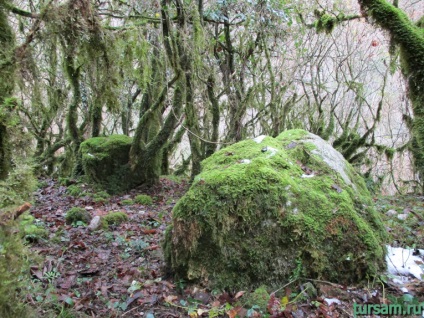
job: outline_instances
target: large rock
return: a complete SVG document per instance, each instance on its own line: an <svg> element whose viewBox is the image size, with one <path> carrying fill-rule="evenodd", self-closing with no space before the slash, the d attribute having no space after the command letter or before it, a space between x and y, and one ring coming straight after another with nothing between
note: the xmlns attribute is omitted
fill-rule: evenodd
<svg viewBox="0 0 424 318"><path fill-rule="evenodd" d="M101 185L110 192L117 192L125 189L126 182L129 174L129 153L131 146L132 138L125 135L113 135L106 137L97 137L88 139L81 144L80 149L84 172L91 182L96 183Z"/></svg>
<svg viewBox="0 0 424 318"><path fill-rule="evenodd" d="M164 244L165 257L167 264L177 277L200 282L212 287L250 287L260 285L276 286L286 283L291 278L299 276L348 283L358 282L376 273L384 267L385 248L383 242L386 236L381 220L372 206L372 200L363 180L336 150L319 137L302 130L291 130L283 133L276 138L264 137L243 141L221 150L202 162L202 170L187 193L174 207L172 225L168 228Z"/></svg>

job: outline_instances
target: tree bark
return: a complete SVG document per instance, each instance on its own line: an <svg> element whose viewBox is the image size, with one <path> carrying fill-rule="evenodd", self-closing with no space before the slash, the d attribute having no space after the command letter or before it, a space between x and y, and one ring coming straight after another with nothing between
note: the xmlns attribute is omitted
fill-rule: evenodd
<svg viewBox="0 0 424 318"><path fill-rule="evenodd" d="M384 0L358 0L362 10L374 19L376 23L389 33L394 43L399 46L401 55L401 63L402 71L408 83L409 95L412 103L414 116L412 127L412 132L413 138L417 147L411 150L414 155L416 168L422 179L424 176L424 166L422 160L424 149L424 34L421 29L412 22L403 11L399 9L395 6Z"/></svg>
<svg viewBox="0 0 424 318"><path fill-rule="evenodd" d="M15 42L13 31L8 22L5 8L0 3L0 83L0 180L7 179L11 166L12 145L10 143L10 137L8 131L8 121L10 118L10 112L12 111L6 103L6 99L12 96L14 87L14 79L15 65L14 58L12 58Z"/></svg>

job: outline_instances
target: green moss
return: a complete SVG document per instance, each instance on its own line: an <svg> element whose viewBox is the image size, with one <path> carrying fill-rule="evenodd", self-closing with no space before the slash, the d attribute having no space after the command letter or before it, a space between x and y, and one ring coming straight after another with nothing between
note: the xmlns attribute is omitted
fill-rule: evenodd
<svg viewBox="0 0 424 318"><path fill-rule="evenodd" d="M125 200L121 200L121 204L124 205L133 205L134 203L135 202L131 199L123 199Z"/></svg>
<svg viewBox="0 0 424 318"><path fill-rule="evenodd" d="M324 11L315 10L315 12L314 13L317 19L315 23L315 27L318 33L324 32L328 34L330 34L338 24L344 21L350 20L359 17L356 15L349 15L347 16L342 13L338 14L337 16L328 14Z"/></svg>
<svg viewBox="0 0 424 318"><path fill-rule="evenodd" d="M100 191L95 193L94 193L93 197L93 201L97 203L102 203L106 201L106 200L110 198L110 195L105 191Z"/></svg>
<svg viewBox="0 0 424 318"><path fill-rule="evenodd" d="M242 299L243 303L243 307L247 308L251 308L255 306L263 313L267 312L267 307L270 297L270 295L267 290L266 286L260 286L260 287L256 289L251 293L244 294Z"/></svg>
<svg viewBox="0 0 424 318"><path fill-rule="evenodd" d="M80 147L83 168L85 173L91 182L101 185L103 187L109 192L113 193L121 191L126 188L129 172L129 154L132 139L125 135L112 135L108 137L98 137L89 139L83 142Z"/></svg>
<svg viewBox="0 0 424 318"><path fill-rule="evenodd" d="M152 198L148 195L140 194L135 197L134 202L139 204L146 205L152 205L153 203L153 202Z"/></svg>
<svg viewBox="0 0 424 318"><path fill-rule="evenodd" d="M335 26L338 21L336 17L333 17L328 14L323 14L316 23L316 26L317 32L322 32L331 33L333 30Z"/></svg>
<svg viewBox="0 0 424 318"><path fill-rule="evenodd" d="M41 238L47 238L48 234L48 230L41 226L34 224L35 220L35 218L31 215L27 213L26 213L19 218L19 227L21 235L26 239L32 241L36 241Z"/></svg>
<svg viewBox="0 0 424 318"><path fill-rule="evenodd" d="M91 221L91 215L89 212L82 208L77 207L73 207L67 211L65 218L66 224L71 224L79 221L83 222L87 224Z"/></svg>
<svg viewBox="0 0 424 318"><path fill-rule="evenodd" d="M35 190L37 183L36 179L34 177L31 166L26 164L19 164L16 168L9 172L8 179L0 181L0 208L4 208L10 206L16 205L20 205L27 201L31 200L33 191Z"/></svg>
<svg viewBox="0 0 424 318"><path fill-rule="evenodd" d="M276 138L267 137L260 143L250 140L243 141L221 150L202 162L203 170L195 179L190 189L174 208L172 226L167 230L164 246L165 257L168 264L180 278L192 280L208 280L209 284L221 287L271 286L286 281L301 262L306 276L340 282L357 282L383 269L385 251L383 241L386 236L383 224L372 206L372 201L363 179L342 158L341 167L331 167L323 163L320 150L309 139L308 133L302 130L286 131ZM334 172L340 168L340 174Z"/></svg>
<svg viewBox="0 0 424 318"><path fill-rule="evenodd" d="M113 225L118 225L128 220L128 215L124 212L110 212L110 213L102 217L102 221L103 221L108 225L106 226Z"/></svg>
<svg viewBox="0 0 424 318"><path fill-rule="evenodd" d="M25 297L21 293L30 283L29 265L28 263L29 253L23 244L21 236L18 230L18 224L15 222L7 222L9 223L0 225L0 312L0 317L10 318L19 317L36 317L32 315L29 309L21 300Z"/></svg>

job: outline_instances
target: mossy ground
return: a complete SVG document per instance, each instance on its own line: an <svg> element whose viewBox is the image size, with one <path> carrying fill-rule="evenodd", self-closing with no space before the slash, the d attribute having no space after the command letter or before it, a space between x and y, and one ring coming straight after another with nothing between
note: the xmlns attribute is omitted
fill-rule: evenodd
<svg viewBox="0 0 424 318"><path fill-rule="evenodd" d="M222 150L204 161L202 173L196 177L192 186L185 196L178 202L173 211L173 224L166 234L164 246L165 258L178 277L191 280L199 280L220 287L240 287L278 284L287 280L295 270L298 262L302 262L303 276L342 282L356 282L376 273L384 267L384 249L382 241L385 237L383 225L372 206L371 199L364 182L346 162L346 173L350 178L353 185L349 185L317 155L313 154L314 146L310 143L301 141L307 134L304 130L287 131L276 138L267 137L260 143L250 140L243 141Z"/></svg>
<svg viewBox="0 0 424 318"><path fill-rule="evenodd" d="M141 195L137 195L134 199L134 203L135 202L139 204L146 205L151 205L153 204L153 200L149 195L139 194Z"/></svg>

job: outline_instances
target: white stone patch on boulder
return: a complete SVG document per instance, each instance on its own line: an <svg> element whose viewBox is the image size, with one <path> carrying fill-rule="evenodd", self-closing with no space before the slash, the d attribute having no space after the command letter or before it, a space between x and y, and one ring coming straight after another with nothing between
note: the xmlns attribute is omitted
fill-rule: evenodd
<svg viewBox="0 0 424 318"><path fill-rule="evenodd" d="M260 143L268 136L264 135L259 135L261 136L258 136L252 139L257 143Z"/></svg>
<svg viewBox="0 0 424 318"><path fill-rule="evenodd" d="M239 161L241 162L239 163L246 164L250 164L251 162L251 160L247 159L243 159Z"/></svg>
<svg viewBox="0 0 424 318"><path fill-rule="evenodd" d="M350 179L346 171L346 161L342 155L336 150L327 142L320 137L316 135L309 133L305 139L300 140L300 142L311 142L317 147L311 151L314 154L320 156L325 163L333 169L338 172L345 182L346 184L351 185L355 188L355 186Z"/></svg>
<svg viewBox="0 0 424 318"><path fill-rule="evenodd" d="M267 147L267 152L269 152L271 153L267 155L267 158L273 157L278 151L278 150L272 147Z"/></svg>

